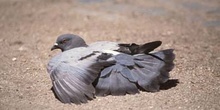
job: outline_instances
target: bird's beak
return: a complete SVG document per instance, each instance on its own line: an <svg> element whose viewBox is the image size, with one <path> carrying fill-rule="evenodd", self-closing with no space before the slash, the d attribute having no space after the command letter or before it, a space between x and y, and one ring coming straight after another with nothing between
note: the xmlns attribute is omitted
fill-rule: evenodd
<svg viewBox="0 0 220 110"><path fill-rule="evenodd" d="M51 51L55 49L59 49L58 44L59 43L55 43L51 49Z"/></svg>

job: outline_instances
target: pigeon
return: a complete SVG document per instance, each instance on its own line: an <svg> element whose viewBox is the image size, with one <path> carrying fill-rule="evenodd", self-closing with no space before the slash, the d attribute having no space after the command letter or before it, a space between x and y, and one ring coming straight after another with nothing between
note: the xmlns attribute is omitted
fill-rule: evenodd
<svg viewBox="0 0 220 110"><path fill-rule="evenodd" d="M94 99L96 95L97 96L103 96L112 95L114 96L139 93L140 91L155 92L160 91L160 85L168 81L169 79L169 73L174 67L174 63L175 55L172 49L161 50L155 52L153 51L163 43L160 41L155 41L139 45L134 43L122 43L106 41L101 41L89 44L89 45L84 41L82 37L72 34L63 34L57 37L57 41L50 50L59 49L63 52L61 52L51 58L47 66L47 70L49 74L52 81L52 89L56 97L63 103L72 103L79 104L86 103L90 100Z"/></svg>

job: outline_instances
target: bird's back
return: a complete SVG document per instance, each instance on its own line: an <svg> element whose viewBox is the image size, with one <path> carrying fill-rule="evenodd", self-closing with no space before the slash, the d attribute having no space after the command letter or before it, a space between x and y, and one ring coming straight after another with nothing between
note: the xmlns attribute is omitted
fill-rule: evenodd
<svg viewBox="0 0 220 110"><path fill-rule="evenodd" d="M85 63L89 65L92 61L94 64L97 59L97 55L98 56L102 53L98 53L94 54L94 52L101 52L107 50L116 50L120 47L118 47L118 43L114 42L104 41L100 41L91 44L87 47L79 47L75 48L62 52L51 58L48 64L47 69L49 73L58 66L62 63L67 63L73 66L76 65L76 66L81 63Z"/></svg>

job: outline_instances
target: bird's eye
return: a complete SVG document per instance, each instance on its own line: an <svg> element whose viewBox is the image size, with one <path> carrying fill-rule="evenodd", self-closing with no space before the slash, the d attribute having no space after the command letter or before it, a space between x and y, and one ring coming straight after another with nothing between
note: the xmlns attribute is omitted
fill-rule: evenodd
<svg viewBox="0 0 220 110"><path fill-rule="evenodd" d="M67 39L65 39L61 41L61 44L63 44L67 42Z"/></svg>

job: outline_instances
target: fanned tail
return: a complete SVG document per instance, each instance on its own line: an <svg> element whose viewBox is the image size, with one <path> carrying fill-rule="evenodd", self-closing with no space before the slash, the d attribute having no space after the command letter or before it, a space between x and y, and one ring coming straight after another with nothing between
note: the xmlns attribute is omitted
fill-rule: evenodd
<svg viewBox="0 0 220 110"><path fill-rule="evenodd" d="M139 89L151 92L154 92L159 91L160 85L161 83L165 83L169 78L169 72L173 69L174 65L173 61L175 57L175 56L172 49L166 49L168 50L163 50L158 52L145 54L146 53L137 54L133 55L123 54L124 53L114 56L114 58L116 63L102 70L96 86L96 94L100 96L103 96L111 94L112 95L124 95L127 93L132 94L139 93Z"/></svg>

